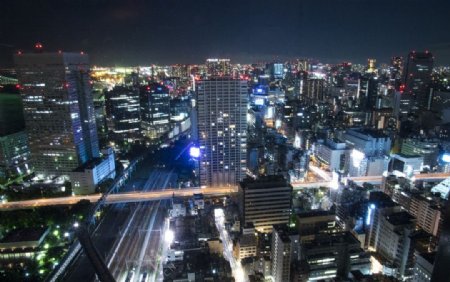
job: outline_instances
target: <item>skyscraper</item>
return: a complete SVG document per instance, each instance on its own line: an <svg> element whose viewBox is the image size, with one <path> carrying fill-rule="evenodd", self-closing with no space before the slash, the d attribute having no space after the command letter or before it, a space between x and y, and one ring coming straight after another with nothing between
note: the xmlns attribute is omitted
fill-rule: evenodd
<svg viewBox="0 0 450 282"><path fill-rule="evenodd" d="M429 88L431 81L431 75L433 67L434 59L431 53L427 51L423 52L416 52L414 51L409 53L408 58L407 58L403 75L404 79L405 90L403 95L409 95L414 100L416 105L422 108L426 108L428 104L429 100Z"/></svg>
<svg viewBox="0 0 450 282"><path fill-rule="evenodd" d="M155 140L161 137L170 131L170 98L168 88L158 83L152 83L142 87L140 89L141 125L142 132L145 137L151 140Z"/></svg>
<svg viewBox="0 0 450 282"><path fill-rule="evenodd" d="M131 137L136 136L139 131L140 133L140 112L139 93L137 89L124 86L117 86L106 93L106 108L108 129L116 134L126 137Z"/></svg>
<svg viewBox="0 0 450 282"><path fill-rule="evenodd" d="M216 77L211 79L198 81L197 86L198 112L198 127L199 143L201 152L200 161L200 182L201 186L214 186L235 185L245 176L246 162L246 151L247 131L246 124L248 93L247 82L244 80L237 80L229 78Z"/></svg>
<svg viewBox="0 0 450 282"><path fill-rule="evenodd" d="M29 153L27 135L24 129L23 105L16 85L0 85L0 178L7 178L11 176L18 175L29 172Z"/></svg>
<svg viewBox="0 0 450 282"><path fill-rule="evenodd" d="M83 53L73 53L60 52L56 53L40 53L16 54L15 60L24 108L24 114L26 127L29 137L31 155L35 170L38 173L59 175L71 171L92 159L99 156L99 149L92 94L89 78L89 69L88 56Z"/></svg>

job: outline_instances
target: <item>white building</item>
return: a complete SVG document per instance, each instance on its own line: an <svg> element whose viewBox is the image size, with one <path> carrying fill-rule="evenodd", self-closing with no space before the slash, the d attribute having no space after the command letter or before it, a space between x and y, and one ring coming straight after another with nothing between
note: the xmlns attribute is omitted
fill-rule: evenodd
<svg viewBox="0 0 450 282"><path fill-rule="evenodd" d="M107 179L114 179L115 175L115 157L114 152L112 148L107 149L102 151L103 157L94 159L84 165L79 167L73 171L68 173L72 184L73 192L76 194L89 194L94 193L96 188L98 184Z"/></svg>
<svg viewBox="0 0 450 282"><path fill-rule="evenodd" d="M323 164L328 167L329 171L344 171L346 154L348 150L344 142L340 142L336 140L327 140L324 144L319 143L315 145L316 150L315 154L318 160Z"/></svg>
<svg viewBox="0 0 450 282"><path fill-rule="evenodd" d="M423 160L424 160L422 156L416 156L400 154L391 154L390 171L394 171L395 170L405 174L406 177L412 177L413 175L421 172L423 168Z"/></svg>

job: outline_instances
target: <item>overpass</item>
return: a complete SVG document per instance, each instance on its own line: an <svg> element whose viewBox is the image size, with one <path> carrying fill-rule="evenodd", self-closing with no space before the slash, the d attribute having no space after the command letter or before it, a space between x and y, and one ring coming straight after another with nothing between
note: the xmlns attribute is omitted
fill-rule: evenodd
<svg viewBox="0 0 450 282"><path fill-rule="evenodd" d="M201 188L197 187L185 189L175 189L157 190L145 192L132 192L109 194L104 197L104 203L108 204L132 202L150 201L168 199L173 196L182 197L187 197L191 196L195 193L201 193L207 196L217 196L226 195L237 192L237 187L219 187ZM0 204L0 210L8 210L27 209L45 206L60 205L71 205L75 204L81 200L87 200L91 202L97 202L102 198L102 194L93 194L89 195L84 195L64 197L39 199L13 202L8 202ZM415 175L415 181L439 181L450 177L450 173L430 173L428 174L419 174ZM300 190L305 188L326 187L330 186L330 181L320 181L318 182L295 182L291 183L295 190ZM383 176L367 176L365 177L350 177L346 179L361 184L365 182L375 184L380 184Z"/></svg>
<svg viewBox="0 0 450 282"><path fill-rule="evenodd" d="M142 192L131 192L112 194L108 194L105 198L103 203L107 204L135 202L169 199L174 196L181 197L189 197L196 193L201 193L208 196L216 196L227 195L231 193L237 192L237 187L228 187L195 188L183 189L171 189ZM45 206L66 205L72 205L77 203L82 200L87 200L91 202L96 202L100 200L103 194L92 194L90 195L82 195L65 197L51 198L38 199L12 202L8 202L0 204L0 210L6 210L27 209Z"/></svg>

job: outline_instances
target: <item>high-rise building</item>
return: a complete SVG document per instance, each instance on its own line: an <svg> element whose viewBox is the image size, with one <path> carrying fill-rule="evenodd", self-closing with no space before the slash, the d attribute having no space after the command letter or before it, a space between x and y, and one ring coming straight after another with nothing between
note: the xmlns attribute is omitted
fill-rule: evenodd
<svg viewBox="0 0 450 282"><path fill-rule="evenodd" d="M239 197L241 213L243 220L243 225L252 223L257 231L267 233L272 231L272 226L276 224L288 224L291 211L291 202L292 186L285 180L283 176L265 176L257 179L247 178L239 183Z"/></svg>
<svg viewBox="0 0 450 282"><path fill-rule="evenodd" d="M436 254L436 252L431 252L433 253L419 253L415 256L414 275L413 281L416 282L427 282L431 281L431 279L433 271L433 267Z"/></svg>
<svg viewBox="0 0 450 282"><path fill-rule="evenodd" d="M319 102L322 102L324 98L324 85L325 81L322 79L316 78L312 79L308 79L306 82L306 91L305 100L310 104L315 104Z"/></svg>
<svg viewBox="0 0 450 282"><path fill-rule="evenodd" d="M0 85L0 178L5 178L29 172L31 168L29 164L29 151L27 135L23 128L25 127L23 113L23 108L20 96L15 85Z"/></svg>
<svg viewBox="0 0 450 282"><path fill-rule="evenodd" d="M358 98L360 109L367 112L365 113L370 113L373 109L377 108L378 88L378 78L371 76L363 76L359 78L358 93Z"/></svg>
<svg viewBox="0 0 450 282"><path fill-rule="evenodd" d="M430 91L429 89L431 81L431 77L434 61L433 55L429 51L421 52L416 52L414 51L409 53L405 66L403 75L405 88L404 94L409 95L414 99L416 105L422 108L426 108L429 103L430 98Z"/></svg>
<svg viewBox="0 0 450 282"><path fill-rule="evenodd" d="M402 76L403 63L403 59L404 58L396 56L398 57L394 57L391 59L390 76L391 74L390 79L395 81L399 81L400 80Z"/></svg>
<svg viewBox="0 0 450 282"><path fill-rule="evenodd" d="M401 153L408 156L419 156L423 157L423 166L433 169L432 168L436 165L438 160L439 150L439 141L437 140L417 138L407 138L403 140L401 148Z"/></svg>
<svg viewBox="0 0 450 282"><path fill-rule="evenodd" d="M89 65L88 56L83 53L73 53L60 52L56 53L42 53L16 54L15 60L24 108L25 125L28 133L32 160L36 173L60 175L71 171L92 159L99 156L99 148L91 87L89 77Z"/></svg>
<svg viewBox="0 0 450 282"><path fill-rule="evenodd" d="M449 246L450 238L450 202L447 201L445 209L443 213L443 221L440 236L439 243L436 255L434 262L433 270L431 280L433 282L437 282L444 281L448 280L448 270L450 263L450 250Z"/></svg>
<svg viewBox="0 0 450 282"><path fill-rule="evenodd" d="M170 98L168 88L158 83L152 83L148 85L140 87L140 104L141 124L142 134L151 141L155 141L170 131Z"/></svg>
<svg viewBox="0 0 450 282"><path fill-rule="evenodd" d="M106 99L106 108L108 129L116 134L128 137L136 136L140 131L140 107L139 92L134 88L123 86L117 86L105 93Z"/></svg>
<svg viewBox="0 0 450 282"><path fill-rule="evenodd" d="M299 258L298 247L299 249L299 238L298 234L294 231L290 231L286 224L274 225L272 233L272 243L271 247L272 255L272 276L275 281L291 281L290 277L291 269L291 265L294 260L298 260Z"/></svg>
<svg viewBox="0 0 450 282"><path fill-rule="evenodd" d="M415 221L414 217L402 210L400 206L395 204L388 195L378 192L371 192L370 197L366 220L366 224L368 233L367 240L369 250L376 251L376 258L379 263L386 268L383 273L400 278L411 275L411 271L413 266L413 252L414 243L412 237L415 227Z"/></svg>
<svg viewBox="0 0 450 282"><path fill-rule="evenodd" d="M306 263L308 267L306 268L308 273L309 281L335 281L336 277L346 279L350 271L357 270L365 274L370 274L370 256L360 247L360 243L356 237L349 232L339 232L335 233L328 233L318 234L313 240L302 245L301 250L302 261Z"/></svg>
<svg viewBox="0 0 450 282"><path fill-rule="evenodd" d="M200 159L200 182L201 186L218 186L235 185L244 178L246 170L247 116L247 105L248 97L247 82L244 80L236 80L229 78L216 77L208 80L197 81L198 122L198 128L199 142L201 154Z"/></svg>
<svg viewBox="0 0 450 282"><path fill-rule="evenodd" d="M368 63L366 72L369 73L376 73L377 69L376 68L376 60L374 59L368 59Z"/></svg>

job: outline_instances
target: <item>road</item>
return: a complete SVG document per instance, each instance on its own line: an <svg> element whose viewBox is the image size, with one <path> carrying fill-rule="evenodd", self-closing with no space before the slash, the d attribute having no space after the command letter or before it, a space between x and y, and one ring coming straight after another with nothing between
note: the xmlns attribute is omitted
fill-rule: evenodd
<svg viewBox="0 0 450 282"><path fill-rule="evenodd" d="M225 224L225 217L223 209L218 208L214 210L215 223L220 235L220 238L223 244L223 254L225 259L229 261L233 276L236 282L247 282L248 280L245 274L240 261L234 257L233 252L233 242L230 237L226 229Z"/></svg>
<svg viewBox="0 0 450 282"><path fill-rule="evenodd" d="M117 203L123 203L160 200L165 199L170 199L173 195L182 197L191 196L195 193L202 193L205 195L217 196L237 192L236 187L213 187L201 189L197 187L192 188L157 190L142 192L128 192L108 195L106 202L110 204ZM12 202L8 202L0 204L0 210L8 210L23 209L55 205L72 205L84 199L94 202L98 201L101 195L99 194L92 194L92 195L64 197L32 200ZM415 175L415 181L439 181L450 177L450 173L431 173L427 174L419 174ZM328 187L331 181L319 181L317 182L296 182L292 183L295 189L299 189L313 187L324 186ZM366 176L364 177L350 177L346 179L359 183L367 182L377 184L381 183L382 176Z"/></svg>
<svg viewBox="0 0 450 282"><path fill-rule="evenodd" d="M197 187L195 188L171 189L161 190L157 190L142 192L129 192L114 194L110 194L106 199L106 203L110 204L119 203L128 203L135 202L152 201L166 199L170 199L173 195L181 197L186 197L191 196L195 193L202 193L205 195L222 195L237 192L236 187L221 187L201 188ZM83 199L95 202L99 200L101 196L100 194L92 194L93 195L63 197L43 199L39 199L23 201L11 202L0 204L0 210L8 210L34 208L44 206L61 205L71 205L76 203Z"/></svg>

